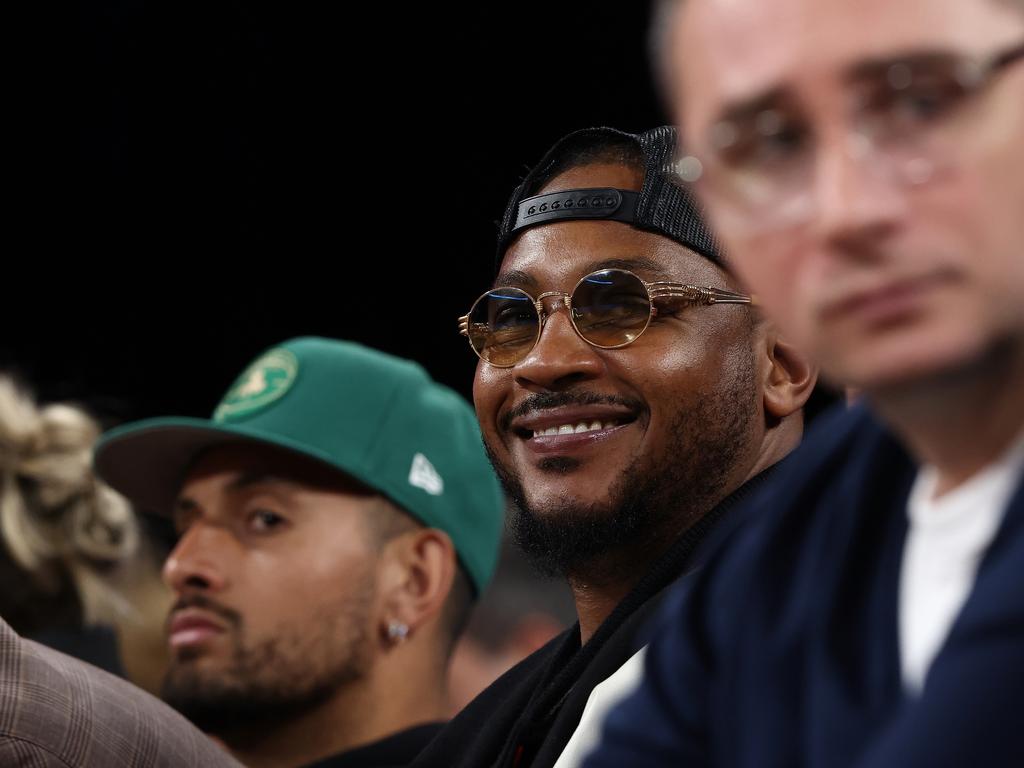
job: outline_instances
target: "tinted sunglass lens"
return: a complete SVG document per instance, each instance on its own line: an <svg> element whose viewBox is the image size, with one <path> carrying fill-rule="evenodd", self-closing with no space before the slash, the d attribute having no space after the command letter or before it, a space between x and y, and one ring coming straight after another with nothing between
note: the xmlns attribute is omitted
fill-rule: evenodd
<svg viewBox="0 0 1024 768"><path fill-rule="evenodd" d="M538 318L532 299L525 292L515 288L498 288L486 293L478 299L470 312L468 326L468 337L473 348L483 360L496 366L512 366L533 348L540 330Z"/></svg>
<svg viewBox="0 0 1024 768"><path fill-rule="evenodd" d="M630 343L645 330L650 320L651 306L648 293L644 284L638 277L626 271L611 269L593 273L583 278L572 294L573 321L580 334L589 342L601 347L617 347Z"/></svg>

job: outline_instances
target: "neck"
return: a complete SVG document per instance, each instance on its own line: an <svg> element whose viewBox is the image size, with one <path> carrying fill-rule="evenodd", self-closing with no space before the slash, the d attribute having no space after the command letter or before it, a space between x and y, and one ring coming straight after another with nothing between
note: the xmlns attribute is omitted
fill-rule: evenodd
<svg viewBox="0 0 1024 768"><path fill-rule="evenodd" d="M568 575L580 624L581 643L586 643L597 629L650 569L653 563L668 551L684 532L744 484L782 459L799 445L803 427L802 414L798 412L782 419L772 427L766 428L759 441L750 446L748 455L736 461L735 469L725 477L721 491L704 500L698 508L677 508L674 515L666 515L666 524L651 528L645 535L628 547L618 548Z"/></svg>
<svg viewBox="0 0 1024 768"><path fill-rule="evenodd" d="M568 575L569 585L572 591L580 626L581 644L588 642L596 630L651 569L652 565L664 555L692 525L714 508L714 504L698 511L689 510L687 514L671 519L667 525L653 527L648 533L627 547L621 547L610 553L589 562L582 568Z"/></svg>
<svg viewBox="0 0 1024 768"><path fill-rule="evenodd" d="M618 578L608 578L609 570L603 570L608 566L602 566L602 575L597 579L581 573L569 575L569 584L572 591L580 626L581 644L588 642L596 630L637 583L652 561L645 558L642 562L644 567L621 571ZM652 559L664 552L647 553Z"/></svg>
<svg viewBox="0 0 1024 768"><path fill-rule="evenodd" d="M1024 429L1024 339L996 350L975 365L922 382L884 388L867 393L874 408L902 439L918 461L936 468L939 479L936 495L941 495L957 487L1000 457Z"/></svg>
<svg viewBox="0 0 1024 768"><path fill-rule="evenodd" d="M780 418L773 426L765 428L756 455L741 482L746 483L782 460L799 446L803 436L804 428L804 417L802 409Z"/></svg>
<svg viewBox="0 0 1024 768"><path fill-rule="evenodd" d="M296 768L376 741L415 726L447 719L445 706L447 693L442 664L426 663L420 656L416 665L401 659L394 664L377 664L366 680L346 686L321 705L301 716L266 727L222 735L222 740L236 759L250 768ZM410 645L395 647L395 651L415 650Z"/></svg>
<svg viewBox="0 0 1024 768"><path fill-rule="evenodd" d="M652 567L680 538L693 525L739 488L748 477L730 483L725 491L699 509L688 508L673 516L666 516L666 523L660 526L653 526L637 541L588 562L585 566L567 575L573 595L580 626L581 643L587 643L598 628Z"/></svg>
<svg viewBox="0 0 1024 768"><path fill-rule="evenodd" d="M580 643L587 643L615 607L632 591L657 559L663 556L696 521L710 512L735 492L739 487L781 460L799 444L803 428L803 418L798 414L784 419L774 427L766 431L748 459L737 462L735 470L727 477L723 491L702 503L699 509L678 509L676 516L667 516L667 524L651 527L642 538L628 547L618 549L588 563L586 567L567 574L580 621Z"/></svg>

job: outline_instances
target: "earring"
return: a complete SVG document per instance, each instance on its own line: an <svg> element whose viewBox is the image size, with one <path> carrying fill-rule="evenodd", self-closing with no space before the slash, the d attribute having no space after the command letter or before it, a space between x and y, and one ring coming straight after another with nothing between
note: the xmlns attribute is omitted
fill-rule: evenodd
<svg viewBox="0 0 1024 768"><path fill-rule="evenodd" d="M409 629L408 625L402 622L394 620L390 620L388 624L387 633L390 640L396 644L401 642L406 639L409 633Z"/></svg>

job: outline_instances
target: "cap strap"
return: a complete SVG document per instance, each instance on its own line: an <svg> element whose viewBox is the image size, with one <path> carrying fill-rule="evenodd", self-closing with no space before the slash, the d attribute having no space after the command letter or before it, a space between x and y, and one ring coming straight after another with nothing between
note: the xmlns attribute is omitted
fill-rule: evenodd
<svg viewBox="0 0 1024 768"><path fill-rule="evenodd" d="M639 197L637 192L612 188L586 188L547 193L528 198L519 203L515 222L508 236L520 230L556 220L603 219L634 223L637 201Z"/></svg>

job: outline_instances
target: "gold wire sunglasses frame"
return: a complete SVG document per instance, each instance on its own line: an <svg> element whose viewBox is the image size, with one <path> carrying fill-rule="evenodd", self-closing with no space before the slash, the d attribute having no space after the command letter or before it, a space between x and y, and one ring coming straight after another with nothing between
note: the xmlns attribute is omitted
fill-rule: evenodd
<svg viewBox="0 0 1024 768"><path fill-rule="evenodd" d="M538 341L546 321L558 307L546 312L543 303L547 298L558 298L567 310L574 330L587 343L602 349L614 349L627 346L644 333L657 311L654 301L676 299L697 305L730 304L755 304L753 297L718 288L666 281L648 282L626 269L604 269L587 274L579 280L571 292L547 291L534 298L521 288L500 286L488 290L477 299L468 313L459 318L459 332L468 339L471 349L487 364L501 368L513 367L530 353ZM498 314L493 307L501 302L513 302L504 307L513 311L512 321L504 328L495 328L490 321ZM608 288L617 292L609 303ZM474 320L474 315L482 314L483 318ZM532 315L524 318L524 311ZM593 300L604 299L600 304Z"/></svg>

